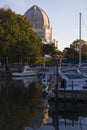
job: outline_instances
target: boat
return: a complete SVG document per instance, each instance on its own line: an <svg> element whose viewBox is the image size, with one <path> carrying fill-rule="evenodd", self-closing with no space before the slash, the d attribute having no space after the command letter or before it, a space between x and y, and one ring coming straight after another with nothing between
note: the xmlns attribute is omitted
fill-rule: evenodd
<svg viewBox="0 0 87 130"><path fill-rule="evenodd" d="M74 100L72 99L77 100L87 100L87 75L84 75L81 71L80 73L79 68L75 67L77 68L73 67L71 68L67 67L69 68L64 67L66 68L61 69L63 68L60 69L59 67L58 78L59 80L58 81L56 85L57 85L57 89L55 85L55 89L52 89L51 93L48 93L48 100L54 100L55 96L56 98L56 92L58 95L57 94L58 98L58 99L67 100Z"/></svg>
<svg viewBox="0 0 87 130"><path fill-rule="evenodd" d="M66 90L73 90L71 89L76 90L82 90L87 89L87 76L82 74L83 73L63 73L60 75L61 79L61 83L59 89L61 90L65 89Z"/></svg>
<svg viewBox="0 0 87 130"><path fill-rule="evenodd" d="M23 67L23 71L19 72L14 72L12 73L12 77L22 77L33 76L37 75L37 71L29 66L27 65Z"/></svg>

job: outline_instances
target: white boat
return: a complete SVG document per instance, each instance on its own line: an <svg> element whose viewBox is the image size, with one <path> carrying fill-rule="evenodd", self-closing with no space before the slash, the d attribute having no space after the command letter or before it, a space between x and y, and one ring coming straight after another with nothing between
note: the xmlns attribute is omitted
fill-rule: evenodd
<svg viewBox="0 0 87 130"><path fill-rule="evenodd" d="M67 67L69 68L64 67L66 68L61 69L63 68L60 69L59 67L59 72L58 72L61 78L61 84L58 86L60 86L59 89L61 89L62 90L63 89L70 90L74 89L72 90L83 90L85 88L86 90L87 86L87 75L86 75L80 71L81 70L77 67Z"/></svg>
<svg viewBox="0 0 87 130"><path fill-rule="evenodd" d="M31 68L32 67L26 66L25 65L22 72L13 72L12 75L14 77L22 77L33 76L37 75L37 71L36 70Z"/></svg>
<svg viewBox="0 0 87 130"><path fill-rule="evenodd" d="M67 73L63 74L60 75L62 79L61 82L61 84L59 88L61 90L82 90L80 91L85 90L87 90L87 77L84 75L80 73L75 74L77 73L70 73L72 74L69 73L65 74Z"/></svg>
<svg viewBox="0 0 87 130"><path fill-rule="evenodd" d="M69 74L70 73L66 74L62 74L61 77L62 78L61 83L59 81L57 90L56 88L51 92L53 93L48 94L48 100L53 100L55 97L57 91L58 94L58 99L71 100L73 99L78 100L87 100L87 77L83 76L85 75L79 74L73 74L75 73L71 74L73 73Z"/></svg>

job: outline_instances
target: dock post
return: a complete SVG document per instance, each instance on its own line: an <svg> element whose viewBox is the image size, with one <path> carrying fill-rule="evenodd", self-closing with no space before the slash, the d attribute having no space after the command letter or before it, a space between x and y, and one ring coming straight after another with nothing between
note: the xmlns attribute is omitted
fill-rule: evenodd
<svg viewBox="0 0 87 130"><path fill-rule="evenodd" d="M71 96L72 100L72 102L74 98L73 91L73 80L72 83L72 98Z"/></svg>
<svg viewBox="0 0 87 130"><path fill-rule="evenodd" d="M66 95L66 87L64 83L64 101L65 103Z"/></svg>

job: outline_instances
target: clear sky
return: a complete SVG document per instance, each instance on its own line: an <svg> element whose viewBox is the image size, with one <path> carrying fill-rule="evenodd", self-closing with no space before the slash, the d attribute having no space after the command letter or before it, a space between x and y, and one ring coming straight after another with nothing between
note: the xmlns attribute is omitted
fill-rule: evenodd
<svg viewBox="0 0 87 130"><path fill-rule="evenodd" d="M9 7L18 14L22 14L23 15L31 6L36 5L40 7L45 11L49 18L51 27L52 27L53 36L53 40L54 39L58 40L58 46L59 50L63 50L65 47L69 47L70 44L75 40L79 38L79 15L80 11L82 13L81 22L81 37L82 39L87 41L87 0L0 0L0 7L3 7L7 5Z"/></svg>

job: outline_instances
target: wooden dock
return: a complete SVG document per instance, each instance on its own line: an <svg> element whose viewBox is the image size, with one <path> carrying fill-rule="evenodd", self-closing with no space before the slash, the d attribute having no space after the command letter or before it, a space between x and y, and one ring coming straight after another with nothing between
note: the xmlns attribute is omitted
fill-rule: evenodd
<svg viewBox="0 0 87 130"><path fill-rule="evenodd" d="M58 99L67 100L73 100L77 101L78 100L82 100L86 101L87 99L87 90L59 90L56 92L57 94Z"/></svg>
<svg viewBox="0 0 87 130"><path fill-rule="evenodd" d="M86 89L82 90L60 90L56 89L58 90L53 90L52 93L48 94L48 100L60 100L73 101L82 101L87 102L87 89L85 90Z"/></svg>

